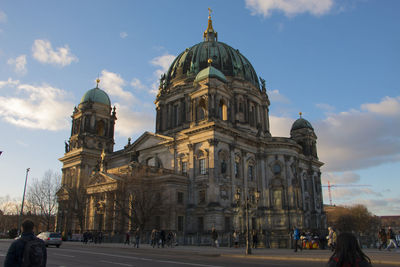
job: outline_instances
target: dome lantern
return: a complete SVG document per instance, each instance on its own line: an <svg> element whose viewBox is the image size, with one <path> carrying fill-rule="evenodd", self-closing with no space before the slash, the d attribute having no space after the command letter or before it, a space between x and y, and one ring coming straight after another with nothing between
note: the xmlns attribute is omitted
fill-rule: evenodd
<svg viewBox="0 0 400 267"><path fill-rule="evenodd" d="M217 41L217 32L215 32L212 25L211 14L212 11L211 8L208 8L209 12L208 20L208 24L207 28L204 33L203 35L204 41L213 41L211 42Z"/></svg>

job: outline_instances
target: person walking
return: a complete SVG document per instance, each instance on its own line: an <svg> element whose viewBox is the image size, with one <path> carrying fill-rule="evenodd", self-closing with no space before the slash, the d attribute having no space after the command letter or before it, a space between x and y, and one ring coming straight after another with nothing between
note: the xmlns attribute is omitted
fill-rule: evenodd
<svg viewBox="0 0 400 267"><path fill-rule="evenodd" d="M379 243L380 243L378 248L380 251L383 247L385 249L387 241L387 236L386 232L384 228L381 228L378 233Z"/></svg>
<svg viewBox="0 0 400 267"><path fill-rule="evenodd" d="M140 228L138 227L135 232L135 242L136 248L139 248L140 238Z"/></svg>
<svg viewBox="0 0 400 267"><path fill-rule="evenodd" d="M233 239L235 248L238 248L239 246L239 233L235 230L234 229L233 235Z"/></svg>
<svg viewBox="0 0 400 267"><path fill-rule="evenodd" d="M157 235L157 230L155 229L153 229L151 233L151 246L154 248L157 242L157 237L156 239Z"/></svg>
<svg viewBox="0 0 400 267"><path fill-rule="evenodd" d="M387 235L388 243L386 250L390 251L391 246L393 245L394 248L398 248L398 247L395 240L395 236L390 226L388 229Z"/></svg>
<svg viewBox="0 0 400 267"><path fill-rule="evenodd" d="M298 228L296 227L294 227L293 235L294 245L294 252L297 252L297 250L299 247L302 252L302 247L303 246L299 245L300 237L300 232Z"/></svg>
<svg viewBox="0 0 400 267"><path fill-rule="evenodd" d="M36 237L33 232L34 224L31 220L25 220L22 225L22 232L21 237L14 241L10 246L7 253L6 258L4 262L4 267L18 267L22 266L37 267L45 267L47 260L47 253L46 246L43 240Z"/></svg>
<svg viewBox="0 0 400 267"><path fill-rule="evenodd" d="M162 248L164 248L166 240L166 235L164 230L161 230L160 233L160 239Z"/></svg>
<svg viewBox="0 0 400 267"><path fill-rule="evenodd" d="M336 243L337 235L335 231L332 227L328 227L329 232L328 239L328 247L332 250L330 251L334 251L336 246Z"/></svg>
<svg viewBox="0 0 400 267"><path fill-rule="evenodd" d="M337 238L337 243L334 252L330 258L328 262L328 267L345 267L349 266L368 267L372 267L371 262L369 257L363 253L361 249L358 241L355 236L351 233L340 233Z"/></svg>
<svg viewBox="0 0 400 267"><path fill-rule="evenodd" d="M219 247L218 240L218 234L215 228L214 227L212 228L211 237L213 242L212 246Z"/></svg>
<svg viewBox="0 0 400 267"><path fill-rule="evenodd" d="M255 248L253 249L257 248L258 239L258 235L256 230L254 228L252 231L252 248Z"/></svg>
<svg viewBox="0 0 400 267"><path fill-rule="evenodd" d="M124 241L125 246L126 244L129 245L130 245L130 232L128 232L130 231L126 232L125 239L125 243Z"/></svg>

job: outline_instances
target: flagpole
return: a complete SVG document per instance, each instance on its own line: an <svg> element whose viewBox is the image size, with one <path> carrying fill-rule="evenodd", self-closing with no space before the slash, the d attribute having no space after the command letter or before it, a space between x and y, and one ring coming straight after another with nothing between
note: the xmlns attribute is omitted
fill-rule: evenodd
<svg viewBox="0 0 400 267"><path fill-rule="evenodd" d="M22 233L21 232L20 228L21 226L21 218L23 215L24 202L26 189L28 174L28 173L30 170L30 168L27 168L26 171L25 185L24 186L23 197L22 201L20 214L18 218L18 234Z"/></svg>

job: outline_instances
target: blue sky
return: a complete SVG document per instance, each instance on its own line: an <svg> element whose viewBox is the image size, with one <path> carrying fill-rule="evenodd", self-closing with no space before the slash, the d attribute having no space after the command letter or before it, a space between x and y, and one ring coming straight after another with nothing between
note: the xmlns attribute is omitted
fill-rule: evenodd
<svg viewBox="0 0 400 267"><path fill-rule="evenodd" d="M165 1L6 1L0 2L0 151L4 151L0 158L0 195L21 198L26 168L32 168L28 178L41 178L47 169L60 171L61 165L58 160L64 153L64 140L69 139L71 114L85 92L95 86L95 79L100 76L100 87L106 91L117 108L116 141L115 150L126 145L128 137L136 138L146 130L154 132L155 120L154 99L160 74L166 71L173 58L186 48L202 41L202 34L207 25L208 7L212 8L213 24L220 40L241 51L252 63L258 75L265 78L271 103L270 110L271 131L274 136L289 136L290 127L300 111L314 126L318 139L318 152L321 161L325 162L323 169L323 183L340 184L366 184L370 187L345 187L332 189L333 203L349 205L360 202L379 215L400 214L400 77L400 1L391 0L317 0ZM328 192L324 189L324 202L329 203Z"/></svg>

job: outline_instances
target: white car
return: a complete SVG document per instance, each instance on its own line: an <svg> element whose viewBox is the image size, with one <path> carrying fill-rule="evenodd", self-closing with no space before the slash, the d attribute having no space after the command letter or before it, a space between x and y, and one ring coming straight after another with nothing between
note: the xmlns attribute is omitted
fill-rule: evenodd
<svg viewBox="0 0 400 267"><path fill-rule="evenodd" d="M50 232L43 232L36 236L41 239L45 242L47 248L49 245L53 245L59 248L62 243L62 238L60 233Z"/></svg>

